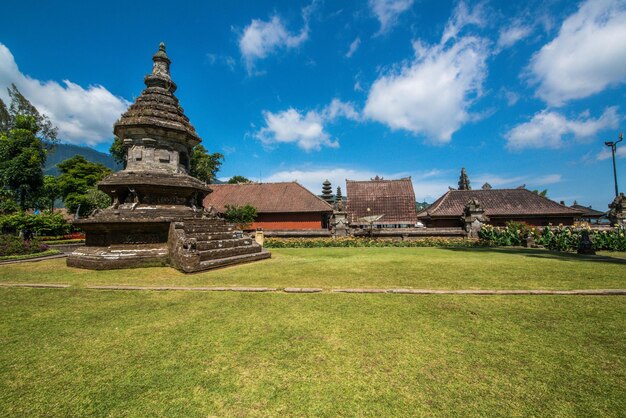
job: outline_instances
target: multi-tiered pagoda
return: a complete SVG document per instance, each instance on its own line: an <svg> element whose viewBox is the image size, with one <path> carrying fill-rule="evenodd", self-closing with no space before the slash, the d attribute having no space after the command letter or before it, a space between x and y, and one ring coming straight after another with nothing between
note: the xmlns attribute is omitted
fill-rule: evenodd
<svg viewBox="0 0 626 418"><path fill-rule="evenodd" d="M74 223L86 232L86 246L71 254L66 263L70 266L97 269L103 269L168 264L187 272L267 258L271 255L251 239L243 236L233 225L226 224L224 220L208 216L202 205L203 199L212 191L208 185L188 175L192 148L202 142L174 95L177 87L170 77L169 67L171 62L165 51L165 45L161 43L159 50L153 57L153 70L143 79L147 87L114 125L114 135L122 141L127 154L124 170L107 176L97 186L112 198L112 206Z"/></svg>

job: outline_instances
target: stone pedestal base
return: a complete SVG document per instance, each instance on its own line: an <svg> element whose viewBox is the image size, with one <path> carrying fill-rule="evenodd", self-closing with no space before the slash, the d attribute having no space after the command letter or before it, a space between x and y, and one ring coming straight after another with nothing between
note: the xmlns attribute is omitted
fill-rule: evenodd
<svg viewBox="0 0 626 418"><path fill-rule="evenodd" d="M87 269L100 270L161 266L168 266L168 251L167 244L145 244L129 245L114 245L107 247L94 247L84 246L77 249L68 255L67 262L67 266Z"/></svg>

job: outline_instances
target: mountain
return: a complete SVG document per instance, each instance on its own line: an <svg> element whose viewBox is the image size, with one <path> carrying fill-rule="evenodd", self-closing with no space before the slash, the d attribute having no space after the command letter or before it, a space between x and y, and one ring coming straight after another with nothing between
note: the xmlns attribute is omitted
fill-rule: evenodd
<svg viewBox="0 0 626 418"><path fill-rule="evenodd" d="M50 149L47 156L46 165L44 168L44 174L49 175L59 175L57 164L76 155L81 155L91 162L100 163L113 170L114 171L120 170L122 167L114 161L111 155L97 151L91 148L87 147L68 144L57 144Z"/></svg>

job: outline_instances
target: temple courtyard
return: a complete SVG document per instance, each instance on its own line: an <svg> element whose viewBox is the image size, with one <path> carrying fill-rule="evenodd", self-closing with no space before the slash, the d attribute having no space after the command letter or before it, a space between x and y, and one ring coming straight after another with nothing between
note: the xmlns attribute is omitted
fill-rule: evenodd
<svg viewBox="0 0 626 418"><path fill-rule="evenodd" d="M0 411L7 416L67 416L79 411L86 416L413 415L614 415L626 409L626 322L626 296L553 295L393 294L390 289L473 290L555 290L626 289L626 256L622 253L602 253L592 256L523 249L363 248L319 248L310 249L272 249L272 259L187 276L169 267L100 271L90 271L66 267L64 259L0 265ZM97 286L145 288L199 288L208 290L105 290ZM287 293L284 288L317 288L319 293ZM388 293L338 293L337 289L375 290ZM25 288L19 284L68 285L60 288ZM261 288L277 290L249 292Z"/></svg>

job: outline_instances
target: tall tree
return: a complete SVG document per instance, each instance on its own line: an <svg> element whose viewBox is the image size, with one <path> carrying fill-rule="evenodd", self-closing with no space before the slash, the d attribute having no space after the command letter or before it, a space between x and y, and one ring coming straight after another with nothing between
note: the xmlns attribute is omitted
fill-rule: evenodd
<svg viewBox="0 0 626 418"><path fill-rule="evenodd" d="M42 142L36 135L39 130L36 120L33 116L25 116L18 113L14 119L13 126L7 134L0 134L0 177L3 187L12 192L22 210L32 207L43 185L43 169L47 155Z"/></svg>
<svg viewBox="0 0 626 418"><path fill-rule="evenodd" d="M221 153L217 153L209 154L207 150L200 144L193 148L190 160L190 175L208 183L213 182L220 167L223 161L224 157Z"/></svg>
<svg viewBox="0 0 626 418"><path fill-rule="evenodd" d="M18 116L30 116L34 118L38 129L36 133L38 133L40 137L46 141L53 143L57 142L58 129L53 125L48 116L41 114L33 104L24 96L21 93L13 83L7 90L11 99L10 107L8 111L12 124L15 124L16 118Z"/></svg>
<svg viewBox="0 0 626 418"><path fill-rule="evenodd" d="M11 118L7 108L4 102L0 98L0 133L8 133L9 130L11 125Z"/></svg>
<svg viewBox="0 0 626 418"><path fill-rule="evenodd" d="M107 195L100 191L96 190L96 184L106 176L111 173L111 170L102 164L90 162L81 155L76 155L56 165L61 173L57 179L60 194L66 207L70 212L74 213L79 209L79 214L83 216L87 215L96 208L108 206L110 200Z"/></svg>

